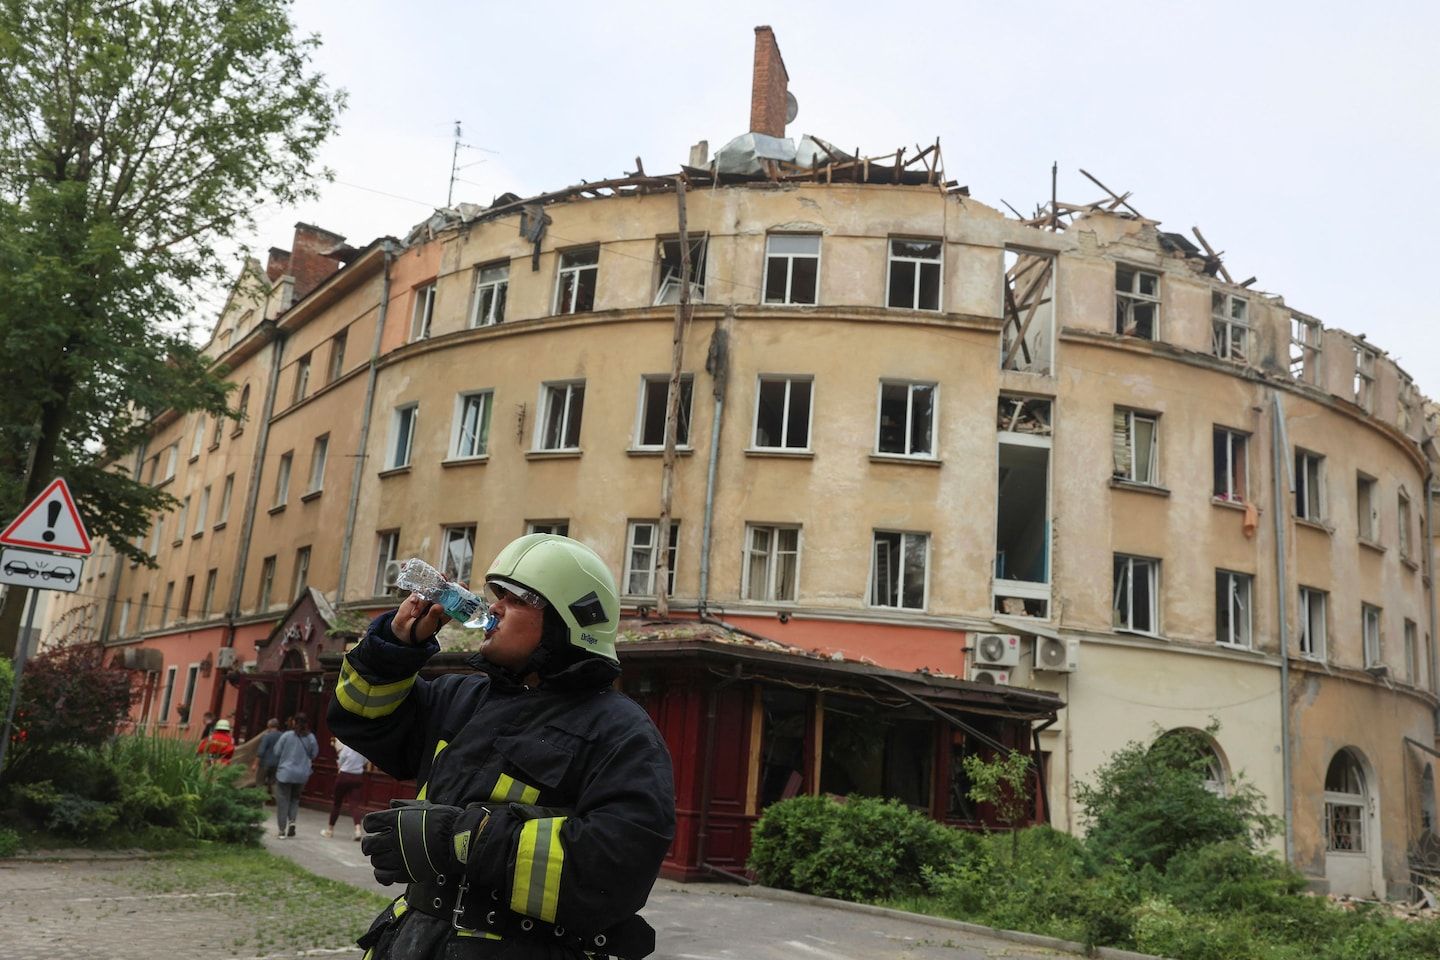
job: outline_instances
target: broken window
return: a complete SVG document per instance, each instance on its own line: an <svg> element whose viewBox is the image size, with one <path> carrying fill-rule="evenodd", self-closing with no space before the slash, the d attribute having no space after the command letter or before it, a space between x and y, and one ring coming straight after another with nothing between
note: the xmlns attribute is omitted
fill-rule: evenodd
<svg viewBox="0 0 1440 960"><path fill-rule="evenodd" d="M503 323L507 298L509 263L505 262L479 267L476 272L476 281L469 327L473 328Z"/></svg>
<svg viewBox="0 0 1440 960"><path fill-rule="evenodd" d="M397 589L395 581L398 575L398 552L399 530L377 532L377 559L373 584L373 596L383 596ZM396 564L395 568L390 567L392 563Z"/></svg>
<svg viewBox="0 0 1440 960"><path fill-rule="evenodd" d="M779 602L795 601L797 584L800 528L796 526L747 525L745 555L743 571L742 598L749 600Z"/></svg>
<svg viewBox="0 0 1440 960"><path fill-rule="evenodd" d="M897 718L894 711L864 700L828 694L824 699L819 790L824 794L893 798L913 808L929 811L931 801L931 782L934 757L934 725L931 720L920 718Z"/></svg>
<svg viewBox="0 0 1440 960"><path fill-rule="evenodd" d="M762 692L763 721L761 737L760 782L759 806L761 810L780 800L794 797L801 793L806 779L806 743L810 714L810 703L808 695L797 690L768 688Z"/></svg>
<svg viewBox="0 0 1440 960"><path fill-rule="evenodd" d="M1120 335L1137 337L1148 340L1157 340L1160 303L1160 277L1157 273L1117 263L1116 272L1116 311L1115 332Z"/></svg>
<svg viewBox="0 0 1440 960"><path fill-rule="evenodd" d="M997 413L997 430L1001 432L1021 433L1048 438L1051 434L1051 401L1047 398L1002 393L999 397Z"/></svg>
<svg viewBox="0 0 1440 960"><path fill-rule="evenodd" d="M872 581L870 601L871 606L923 610L926 604L926 590L929 534L880 531L874 531Z"/></svg>
<svg viewBox="0 0 1440 960"><path fill-rule="evenodd" d="M311 355L307 353L297 360L296 365L292 399L292 403L297 403L306 398L311 366Z"/></svg>
<svg viewBox="0 0 1440 960"><path fill-rule="evenodd" d="M1054 254L1007 250L1005 254L1005 285L1004 289L1001 361L1001 368L1039 374L1050 374L1052 366L1055 317L1054 308L1055 259Z"/></svg>
<svg viewBox="0 0 1440 960"><path fill-rule="evenodd" d="M1319 522L1325 519L1324 472L1324 456L1298 449L1295 456L1295 518Z"/></svg>
<svg viewBox="0 0 1440 960"><path fill-rule="evenodd" d="M772 234L767 237L764 302L768 304L814 304L818 302L818 272L820 252L820 234Z"/></svg>
<svg viewBox="0 0 1440 960"><path fill-rule="evenodd" d="M1405 618L1403 628L1405 682L1415 685L1420 675L1420 669L1417 660L1418 649L1417 636L1417 626L1414 620Z"/></svg>
<svg viewBox="0 0 1440 960"><path fill-rule="evenodd" d="M1398 545L1401 559L1411 559L1411 508L1410 499L1402 488L1397 495Z"/></svg>
<svg viewBox="0 0 1440 960"><path fill-rule="evenodd" d="M569 536L569 527L568 520L561 519L557 520L541 520L527 521L526 534L546 534L562 536Z"/></svg>
<svg viewBox="0 0 1440 960"><path fill-rule="evenodd" d="M1117 407L1114 411L1112 425L1112 447L1115 478L1138 484L1158 485L1158 416Z"/></svg>
<svg viewBox="0 0 1440 960"><path fill-rule="evenodd" d="M1421 402L1419 392L1412 380L1397 369L1399 377L1399 386L1397 399L1396 426L1402 433L1409 434L1413 428L1415 413Z"/></svg>
<svg viewBox="0 0 1440 960"><path fill-rule="evenodd" d="M1375 372L1374 370L1376 355L1373 351L1357 343L1354 348L1355 365L1354 376L1354 402L1368 412L1373 412Z"/></svg>
<svg viewBox="0 0 1440 960"><path fill-rule="evenodd" d="M1322 661L1326 659L1327 639L1327 618L1328 596L1327 592L1308 587L1303 586L1299 587L1299 652L1302 657Z"/></svg>
<svg viewBox="0 0 1440 960"><path fill-rule="evenodd" d="M278 464L274 496L273 506L284 506L288 500L288 489L293 461L293 451L289 451L281 455Z"/></svg>
<svg viewBox="0 0 1440 960"><path fill-rule="evenodd" d="M655 305L680 303L681 277L684 268L681 245L678 238L657 240L657 258L659 262L659 281L654 301ZM689 274L690 288L689 297L692 302L702 302L705 296L706 255L708 235L689 240Z"/></svg>
<svg viewBox="0 0 1440 960"><path fill-rule="evenodd" d="M1364 666L1367 668L1381 664L1381 608L1367 603L1362 603L1362 626Z"/></svg>
<svg viewBox="0 0 1440 960"><path fill-rule="evenodd" d="M542 385L542 393L539 443L536 449L548 451L578 450L584 402L585 384L583 380L574 382L548 383Z"/></svg>
<svg viewBox="0 0 1440 960"><path fill-rule="evenodd" d="M197 459L204 444L204 440L206 429L206 421L205 414L202 413L197 415L189 458L192 462Z"/></svg>
<svg viewBox="0 0 1440 960"><path fill-rule="evenodd" d="M493 403L493 391L486 390L457 396L456 417L450 452L450 458L458 459L485 456L488 450L488 434Z"/></svg>
<svg viewBox="0 0 1440 960"><path fill-rule="evenodd" d="M625 594L631 596L655 596L655 574L658 567L658 521L630 521L627 534L626 565L624 573ZM667 595L673 595L676 575L679 521L672 521L670 525L668 548L668 558Z"/></svg>
<svg viewBox="0 0 1440 960"><path fill-rule="evenodd" d="M1250 332L1248 316L1248 303L1246 299L1212 290L1212 352L1216 357L1238 363L1245 363L1249 356L1250 346L1249 342Z"/></svg>
<svg viewBox="0 0 1440 960"><path fill-rule="evenodd" d="M329 362L327 378L327 383L332 383L339 379L344 371L344 364L347 339L347 332L343 330L332 338L329 356ZM216 441L218 444L218 432Z"/></svg>
<svg viewBox="0 0 1440 960"><path fill-rule="evenodd" d="M1376 480L1359 472L1356 483L1357 534L1360 539L1374 543L1378 542L1379 532L1378 505L1376 497Z"/></svg>
<svg viewBox="0 0 1440 960"><path fill-rule="evenodd" d="M449 579L467 583L471 578L476 527L472 525L446 526L442 532L442 545L440 561L441 572Z"/></svg>
<svg viewBox="0 0 1440 960"><path fill-rule="evenodd" d="M1340 750L1328 768L1324 784L1326 845L1328 851L1347 853L1362 853L1366 850L1365 835L1365 809L1368 802L1363 774L1353 755L1347 750Z"/></svg>
<svg viewBox="0 0 1440 960"><path fill-rule="evenodd" d="M1323 338L1323 327L1319 320L1292 314L1291 324L1290 372L1292 377L1298 381L1318 386L1320 382L1320 362Z"/></svg>
<svg viewBox="0 0 1440 960"><path fill-rule="evenodd" d="M328 434L315 438L313 443L310 476L306 494L318 492L323 489L324 475L328 452Z"/></svg>
<svg viewBox="0 0 1440 960"><path fill-rule="evenodd" d="M554 314L569 314L593 311L598 280L598 266L599 246L592 246L560 253L554 309Z"/></svg>
<svg viewBox="0 0 1440 960"><path fill-rule="evenodd" d="M1252 635L1252 597L1253 577L1247 574L1216 570L1216 643L1245 648L1250 647Z"/></svg>
<svg viewBox="0 0 1440 960"><path fill-rule="evenodd" d="M1216 426L1213 431L1213 479L1212 494L1215 499L1231 502L1243 502L1247 499L1248 485L1248 434Z"/></svg>
<svg viewBox="0 0 1440 960"><path fill-rule="evenodd" d="M996 545L993 566L992 589L996 613L1048 617L1050 538L1049 511L1049 469L1052 415L1052 400L1001 393L997 408L998 453Z"/></svg>
<svg viewBox="0 0 1440 960"><path fill-rule="evenodd" d="M942 243L937 240L891 238L889 245L888 278L887 283L888 294L887 305L893 308L936 311L940 310L942 266Z"/></svg>
<svg viewBox="0 0 1440 960"><path fill-rule="evenodd" d="M294 588L292 594L292 602L299 599L308 588L308 573L311 556L311 547L307 545L297 549L296 555L294 577Z"/></svg>
<svg viewBox="0 0 1440 960"><path fill-rule="evenodd" d="M670 375L643 376L642 381L637 432L635 444L638 449L661 449L664 445ZM680 391L677 413L676 446L687 448L690 444L689 432L693 397L693 374L682 374L679 386Z"/></svg>
<svg viewBox="0 0 1440 960"><path fill-rule="evenodd" d="M932 383L881 381L880 388L877 441L877 452L881 454L930 458L934 455L935 404L936 385Z"/></svg>
<svg viewBox="0 0 1440 960"><path fill-rule="evenodd" d="M805 450L809 448L812 380L808 377L783 377L761 376L758 382L754 447L758 449L780 449Z"/></svg>
<svg viewBox="0 0 1440 960"><path fill-rule="evenodd" d="M260 573L259 590L257 601L257 609L262 612L269 609L271 604L276 568L276 556L272 555L263 559Z"/></svg>
<svg viewBox="0 0 1440 960"><path fill-rule="evenodd" d="M412 312L411 341L421 340L430 337L434 312L436 289L436 284L432 282L421 286L415 290Z"/></svg>
<svg viewBox="0 0 1440 960"><path fill-rule="evenodd" d="M418 417L418 404L412 403L396 407L392 415L391 431L386 470L409 466L411 459L415 428Z"/></svg>
<svg viewBox="0 0 1440 960"><path fill-rule="evenodd" d="M1117 629L1150 634L1158 633L1158 576L1160 561L1156 559L1115 554L1113 567L1114 581L1112 611L1112 624Z"/></svg>

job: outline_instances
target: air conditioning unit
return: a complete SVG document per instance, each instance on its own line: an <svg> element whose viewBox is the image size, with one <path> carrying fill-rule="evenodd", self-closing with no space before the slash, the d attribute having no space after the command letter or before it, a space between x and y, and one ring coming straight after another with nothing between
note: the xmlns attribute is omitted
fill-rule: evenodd
<svg viewBox="0 0 1440 960"><path fill-rule="evenodd" d="M1038 671L1073 672L1078 669L1079 641L1075 639L1058 639L1047 637L1037 637L1034 652L1034 669Z"/></svg>
<svg viewBox="0 0 1440 960"><path fill-rule="evenodd" d="M384 586L387 591L392 591L397 589L397 582L403 565L403 561L395 560L391 560L386 563L384 574Z"/></svg>
<svg viewBox="0 0 1440 960"><path fill-rule="evenodd" d="M236 653L234 647L221 647L216 652L215 667L222 669L230 669L234 667L236 659Z"/></svg>
<svg viewBox="0 0 1440 960"><path fill-rule="evenodd" d="M1011 685L1011 674L1009 670L985 667L974 665L970 671L970 680L977 683L993 685Z"/></svg>
<svg viewBox="0 0 1440 960"><path fill-rule="evenodd" d="M121 661L123 668L148 672L159 672L163 667L163 655L161 650L153 648L142 648L130 647L123 650Z"/></svg>
<svg viewBox="0 0 1440 960"><path fill-rule="evenodd" d="M990 667L1012 667L1019 664L1020 652L1020 639L1018 635L991 634L976 634L971 645L972 660L977 666Z"/></svg>

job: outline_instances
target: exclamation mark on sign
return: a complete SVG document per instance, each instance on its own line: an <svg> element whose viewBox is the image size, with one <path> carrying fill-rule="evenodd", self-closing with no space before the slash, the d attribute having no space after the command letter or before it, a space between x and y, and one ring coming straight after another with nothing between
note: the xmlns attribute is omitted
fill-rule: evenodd
<svg viewBox="0 0 1440 960"><path fill-rule="evenodd" d="M42 539L47 542L55 540L56 535L53 529L59 518L62 507L61 503L57 501L52 501L47 504L47 515L48 513L47 525L48 529L42 533Z"/></svg>

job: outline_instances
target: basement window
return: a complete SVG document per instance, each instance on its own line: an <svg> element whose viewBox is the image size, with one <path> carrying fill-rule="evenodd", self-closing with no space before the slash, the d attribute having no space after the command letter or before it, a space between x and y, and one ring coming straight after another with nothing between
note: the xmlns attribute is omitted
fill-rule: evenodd
<svg viewBox="0 0 1440 960"><path fill-rule="evenodd" d="M1246 363L1250 349L1250 329L1248 317L1248 301L1242 298L1212 290L1212 353L1218 358L1238 363Z"/></svg>
<svg viewBox="0 0 1440 960"><path fill-rule="evenodd" d="M1160 303L1160 274L1117 263L1116 274L1116 313L1115 332L1120 335L1137 337L1148 340L1157 340Z"/></svg>
<svg viewBox="0 0 1440 960"><path fill-rule="evenodd" d="M818 276L820 257L820 234L773 234L767 237L764 303L771 304L812 305L818 303Z"/></svg>
<svg viewBox="0 0 1440 960"><path fill-rule="evenodd" d="M598 280L598 264L599 246L592 246L560 253L554 309L554 314L569 314L593 311Z"/></svg>
<svg viewBox="0 0 1440 960"><path fill-rule="evenodd" d="M889 243L889 252L887 285L888 293L887 305L892 308L934 311L941 309L942 243L938 240L892 238Z"/></svg>
<svg viewBox="0 0 1440 960"><path fill-rule="evenodd" d="M1213 476L1212 495L1217 500L1241 503L1247 499L1248 485L1248 434L1216 426L1213 431Z"/></svg>
<svg viewBox="0 0 1440 960"><path fill-rule="evenodd" d="M1114 478L1128 482L1153 486L1158 484L1158 416L1120 408L1115 408L1112 423L1112 450L1114 462Z"/></svg>
<svg viewBox="0 0 1440 960"><path fill-rule="evenodd" d="M654 305L679 304L682 287L681 280L683 269L681 244L678 238L662 239L657 240L657 259L659 263L659 280ZM708 235L702 235L699 239L689 239L689 272L690 288L689 297L692 302L703 302L705 295L706 256Z"/></svg>
<svg viewBox="0 0 1440 960"><path fill-rule="evenodd" d="M1216 570L1216 643L1243 648L1250 648L1252 623L1251 617L1253 577L1247 574Z"/></svg>

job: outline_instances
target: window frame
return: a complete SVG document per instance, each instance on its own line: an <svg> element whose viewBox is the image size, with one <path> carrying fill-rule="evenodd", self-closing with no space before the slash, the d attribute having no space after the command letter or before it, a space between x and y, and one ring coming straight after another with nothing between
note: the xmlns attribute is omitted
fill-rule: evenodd
<svg viewBox="0 0 1440 960"><path fill-rule="evenodd" d="M879 456L932 461L937 459L938 419L940 407L940 386L938 382L892 378L881 378L877 386L874 455ZM881 442L886 387L906 387L905 406L905 419L903 431L905 450L900 452L881 449ZM931 410L927 451L918 453L912 450L915 395L916 388L928 389L931 393ZM812 422L814 408L812 387L811 410Z"/></svg>
<svg viewBox="0 0 1440 960"><path fill-rule="evenodd" d="M1254 649L1254 575L1236 571L1216 569L1216 645L1239 649ZM1226 588L1226 621L1223 634L1219 618L1222 586ZM1237 603L1243 611L1243 624L1237 616Z"/></svg>
<svg viewBox="0 0 1440 960"><path fill-rule="evenodd" d="M418 419L419 401L414 401L397 405L392 410L390 430L386 444L386 453L385 470L396 470L409 467L413 464L414 442ZM403 461L399 447L402 436L404 441Z"/></svg>
<svg viewBox="0 0 1440 960"><path fill-rule="evenodd" d="M502 324L508 300L508 288L510 268L510 259L476 265L474 272L471 308L467 323L467 329L475 329ZM501 270L505 271L502 278L486 277L487 271ZM491 297L487 306L485 298L488 293Z"/></svg>
<svg viewBox="0 0 1440 960"><path fill-rule="evenodd" d="M178 671L178 665L172 664L165 669L166 676L163 685L163 695L157 699L155 714L152 718L152 722L158 725L168 724L170 712L174 704L174 693Z"/></svg>
<svg viewBox="0 0 1440 960"><path fill-rule="evenodd" d="M1124 262L1116 262L1116 303L1115 334L1153 342L1159 341L1163 295L1163 274L1154 268L1140 266ZM1138 333L1126 333L1133 326L1138 326L1138 322L1131 322L1135 307L1154 306L1150 336L1146 337ZM1144 293L1139 289L1142 276L1154 279L1156 293L1152 296ZM1131 278L1130 288L1126 290L1119 287L1121 272L1129 271Z"/></svg>
<svg viewBox="0 0 1440 960"><path fill-rule="evenodd" d="M448 455L448 459L455 461L466 460L482 460L488 458L488 445L494 402L494 388L485 388L480 390L464 391L456 395ZM472 437L471 449L467 452L463 449L467 416L471 400L480 399L480 410Z"/></svg>
<svg viewBox="0 0 1440 960"><path fill-rule="evenodd" d="M372 584L373 596L388 596L395 588L387 588L385 584L387 566L398 558L400 529L393 529L376 531L376 564L374 580Z"/></svg>
<svg viewBox="0 0 1440 960"><path fill-rule="evenodd" d="M658 519L629 519L627 525L622 586L624 597L645 598L658 596L655 588L659 554L657 539L659 523ZM681 521L671 518L670 525L668 587L667 596L673 596L678 564L679 529ZM651 555L648 571L636 570L633 564L635 551L647 547ZM636 544L635 532L642 527L650 529L651 541L647 544ZM631 589L634 578L642 574L646 577L647 589L642 592L636 592Z"/></svg>
<svg viewBox="0 0 1440 960"><path fill-rule="evenodd" d="M288 492L293 466L294 449L281 454L277 464L277 470L272 509L285 506L288 502Z"/></svg>
<svg viewBox="0 0 1440 960"><path fill-rule="evenodd" d="M816 306L820 304L823 248L823 234L814 232L773 232L766 235L761 291L761 306ZM814 298L809 302L793 300L794 262L797 258L814 259L815 266ZM815 241L815 253L771 253L771 240L776 237L813 237ZM785 271L785 287L782 300L770 298L769 282L770 266L772 258L783 258L787 261Z"/></svg>
<svg viewBox="0 0 1440 960"><path fill-rule="evenodd" d="M801 557L803 549L803 526L799 524L771 524L746 522L742 559L741 599L754 602L792 605L798 602L798 591ZM771 538L765 552L765 582L759 596L755 596L751 573L752 559L755 555L754 535L762 531L767 532ZM794 559L791 568L793 575L789 588L790 597L784 599L778 595L777 586L779 559L783 554L792 554ZM795 535L794 550L782 550L780 543L780 533L792 531Z"/></svg>
<svg viewBox="0 0 1440 960"><path fill-rule="evenodd" d="M324 475L328 460L329 433L325 433L314 438L312 445L312 455L308 485L306 496L321 493L324 488Z"/></svg>
<svg viewBox="0 0 1440 960"><path fill-rule="evenodd" d="M343 329L330 338L330 349L327 364L327 384L337 382L344 373L344 362L348 338L348 329Z"/></svg>
<svg viewBox="0 0 1440 960"><path fill-rule="evenodd" d="M1114 553L1112 565L1112 630L1154 637L1161 636L1161 604L1160 597L1162 560L1158 558L1119 553ZM1137 564L1144 565L1148 582L1149 608L1147 614L1150 622L1148 630L1134 627L1134 573ZM1123 564L1126 578L1126 595L1129 608L1127 612L1128 622L1120 622L1120 605L1118 572L1113 569L1118 564Z"/></svg>
<svg viewBox="0 0 1440 960"><path fill-rule="evenodd" d="M1159 455L1160 451L1159 428L1160 414L1121 406L1116 406L1112 418L1112 433L1116 420L1123 416L1128 460L1128 472L1114 471L1113 477L1126 483L1150 487L1161 487ZM1136 420L1148 422L1151 428L1148 458L1149 476L1142 478L1137 475L1138 447ZM1227 454L1230 448L1227 443Z"/></svg>
<svg viewBox="0 0 1440 960"><path fill-rule="evenodd" d="M202 490L191 534L192 538L201 536L204 532L212 494L212 485L206 484Z"/></svg>
<svg viewBox="0 0 1440 960"><path fill-rule="evenodd" d="M1296 488L1291 507L1297 519L1317 523L1325 523L1328 516L1328 498L1326 456L1297 446L1295 450L1295 466ZM1315 506L1315 516L1309 512L1312 498ZM1313 466L1314 483L1310 481Z"/></svg>
<svg viewBox="0 0 1440 960"><path fill-rule="evenodd" d="M257 611L263 613L269 611L273 601L274 580L277 566L277 555L271 555L262 559L259 581L259 590L257 596Z"/></svg>
<svg viewBox="0 0 1440 960"><path fill-rule="evenodd" d="M1382 626L1383 608L1366 602L1362 602L1362 649L1363 665L1365 669L1383 665L1383 643Z"/></svg>
<svg viewBox="0 0 1440 960"><path fill-rule="evenodd" d="M1249 502L1250 460L1249 442L1252 434L1216 424L1212 428L1212 499L1217 501L1243 504ZM1226 475L1227 491L1215 491L1214 486L1214 467L1213 458L1216 435L1225 434ZM1244 460L1242 485L1244 489L1236 492L1233 488L1235 481L1235 442L1238 439L1244 448Z"/></svg>
<svg viewBox="0 0 1440 960"><path fill-rule="evenodd" d="M1319 320L1292 313L1290 319L1290 340L1289 371L1293 380L1317 386L1321 383L1320 366L1323 355L1323 324Z"/></svg>
<svg viewBox="0 0 1440 960"><path fill-rule="evenodd" d="M1420 674L1418 657L1419 649L1418 623L1409 617L1403 619L1403 631L1405 682L1412 686L1418 686Z"/></svg>
<svg viewBox="0 0 1440 960"><path fill-rule="evenodd" d="M944 312L945 244L943 238L895 235L887 237L887 250L885 288L885 302L887 309L905 309L921 312ZM914 271L912 283L912 303L908 305L892 303L892 280L896 263L911 265ZM899 255L894 252L896 242L933 243L937 248L937 255L934 259ZM935 306L925 306L920 304L922 285L921 280L925 265L934 265L937 274L935 284ZM817 299L819 273L817 263Z"/></svg>
<svg viewBox="0 0 1440 960"><path fill-rule="evenodd" d="M307 352L295 360L295 373L292 391L291 405L297 404L307 397L311 368L312 356L311 352Z"/></svg>
<svg viewBox="0 0 1440 960"><path fill-rule="evenodd" d="M1299 615L1297 627L1297 645L1299 654L1302 658L1324 663L1328 658L1328 618L1329 592L1302 585L1298 586ZM1318 645L1313 614L1314 606L1311 602L1312 598L1318 599L1319 619Z"/></svg>
<svg viewBox="0 0 1440 960"><path fill-rule="evenodd" d="M206 414L202 412L197 414L189 457L190 462L197 460L204 447L205 436L207 428Z"/></svg>
<svg viewBox="0 0 1440 960"><path fill-rule="evenodd" d="M527 520L525 529L526 535L532 535L536 533L564 536L569 537L569 518L556 518L551 519ZM554 529L557 527L564 527L564 532Z"/></svg>
<svg viewBox="0 0 1440 960"><path fill-rule="evenodd" d="M666 246L674 245L678 257L680 250L680 240L678 235L661 235L656 238L656 262L657 266L653 306L678 304L680 285L678 274L667 273L666 264L671 262L666 254ZM689 243L691 248L690 267L690 303L701 303L705 302L709 233L705 232L698 237L690 236ZM673 261L678 269L678 259ZM668 295L673 288L674 295Z"/></svg>
<svg viewBox="0 0 1440 960"><path fill-rule="evenodd" d="M222 494L214 528L219 529L227 523L233 495L235 474L233 472L226 475L222 490Z"/></svg>
<svg viewBox="0 0 1440 960"><path fill-rule="evenodd" d="M292 574L292 590L291 603L299 600L308 586L308 576L312 554L312 545L307 544L296 548L294 567Z"/></svg>
<svg viewBox="0 0 1440 960"><path fill-rule="evenodd" d="M867 596L867 606L877 609L922 612L929 610L929 581L932 565L932 534L928 531L921 531L878 528L872 530ZM897 603L893 604L880 602L877 577L880 538L899 536L899 576L894 591ZM905 560L909 538L919 538L923 546L924 573L921 588L921 602L919 607L905 604L906 582Z"/></svg>
<svg viewBox="0 0 1440 960"><path fill-rule="evenodd" d="M578 453L582 451L581 440L586 384L586 379L567 379L565 380L543 381L540 385L540 393L532 451L550 453ZM546 446L553 406L557 398L556 394L563 389L563 406L558 427L557 446ZM577 421L574 430L574 444L566 444L570 432L572 414ZM578 386L579 408L578 415L573 413Z"/></svg>
<svg viewBox="0 0 1440 960"><path fill-rule="evenodd" d="M453 580L468 583L473 580L475 560L475 547L478 527L476 523L445 524L441 527L440 550L437 567L443 574ZM451 544L456 533L465 544L469 554L468 570L451 569Z"/></svg>
<svg viewBox="0 0 1440 960"><path fill-rule="evenodd" d="M208 617L211 613L215 597L215 592L218 585L218 568L211 568L207 571L205 585L203 589L200 617L202 620Z"/></svg>
<svg viewBox="0 0 1440 960"><path fill-rule="evenodd" d="M1413 523L1413 512L1410 498L1406 490L1402 487L1397 492L1397 544L1400 557L1403 561L1413 561L1411 530Z"/></svg>
<svg viewBox="0 0 1440 960"><path fill-rule="evenodd" d="M771 452L813 453L813 426L815 406L814 374L771 374L761 373L756 376L756 389L751 432L751 450ZM765 382L785 382L785 395L781 420L780 443L776 445L762 445L759 441L761 395ZM792 387L795 382L802 382L808 385L810 395L806 426L806 445L799 447L786 445L789 434L790 410Z"/></svg>
<svg viewBox="0 0 1440 960"><path fill-rule="evenodd" d="M408 342L417 342L432 337L436 295L437 281L433 279L413 287L412 315Z"/></svg>
<svg viewBox="0 0 1440 960"><path fill-rule="evenodd" d="M1379 544L1381 525L1378 499L1379 485L1378 479L1361 471L1357 471L1355 496L1357 529L1357 539L1368 544ZM1364 511L1368 504L1368 517Z"/></svg>
<svg viewBox="0 0 1440 960"><path fill-rule="evenodd" d="M1211 323L1212 341L1212 356L1228 362L1248 365L1254 329L1250 321L1249 309L1250 299L1238 295L1212 289ZM1235 356L1235 336L1238 331L1241 335L1240 357ZM1242 316L1237 319L1233 314L1235 304L1243 305Z"/></svg>
<svg viewBox="0 0 1440 960"><path fill-rule="evenodd" d="M552 315L571 315L595 311L595 303L598 296L598 274L601 244L590 244L557 251L556 279L552 304ZM580 305L584 281L583 274L590 271L589 305L581 310ZM594 263L568 264L566 259L586 253L594 250L595 258ZM566 292L566 280L569 276L575 279L568 309L562 309Z"/></svg>
<svg viewBox="0 0 1440 960"><path fill-rule="evenodd" d="M1355 403L1368 413L1373 413L1374 407L1376 378L1375 365L1378 353L1356 341L1353 345L1354 350L1353 399Z"/></svg>
<svg viewBox="0 0 1440 960"><path fill-rule="evenodd" d="M632 449L649 451L664 450L663 433L663 412L661 417L662 437L659 443L645 443L645 432L648 421L647 415L651 398L650 393L652 385L661 384L665 389L660 392L662 402L668 402L669 374L646 374L641 376L640 388L635 427L632 437ZM694 400L694 373L681 373L679 395L676 449L692 451L691 433L693 426Z"/></svg>

